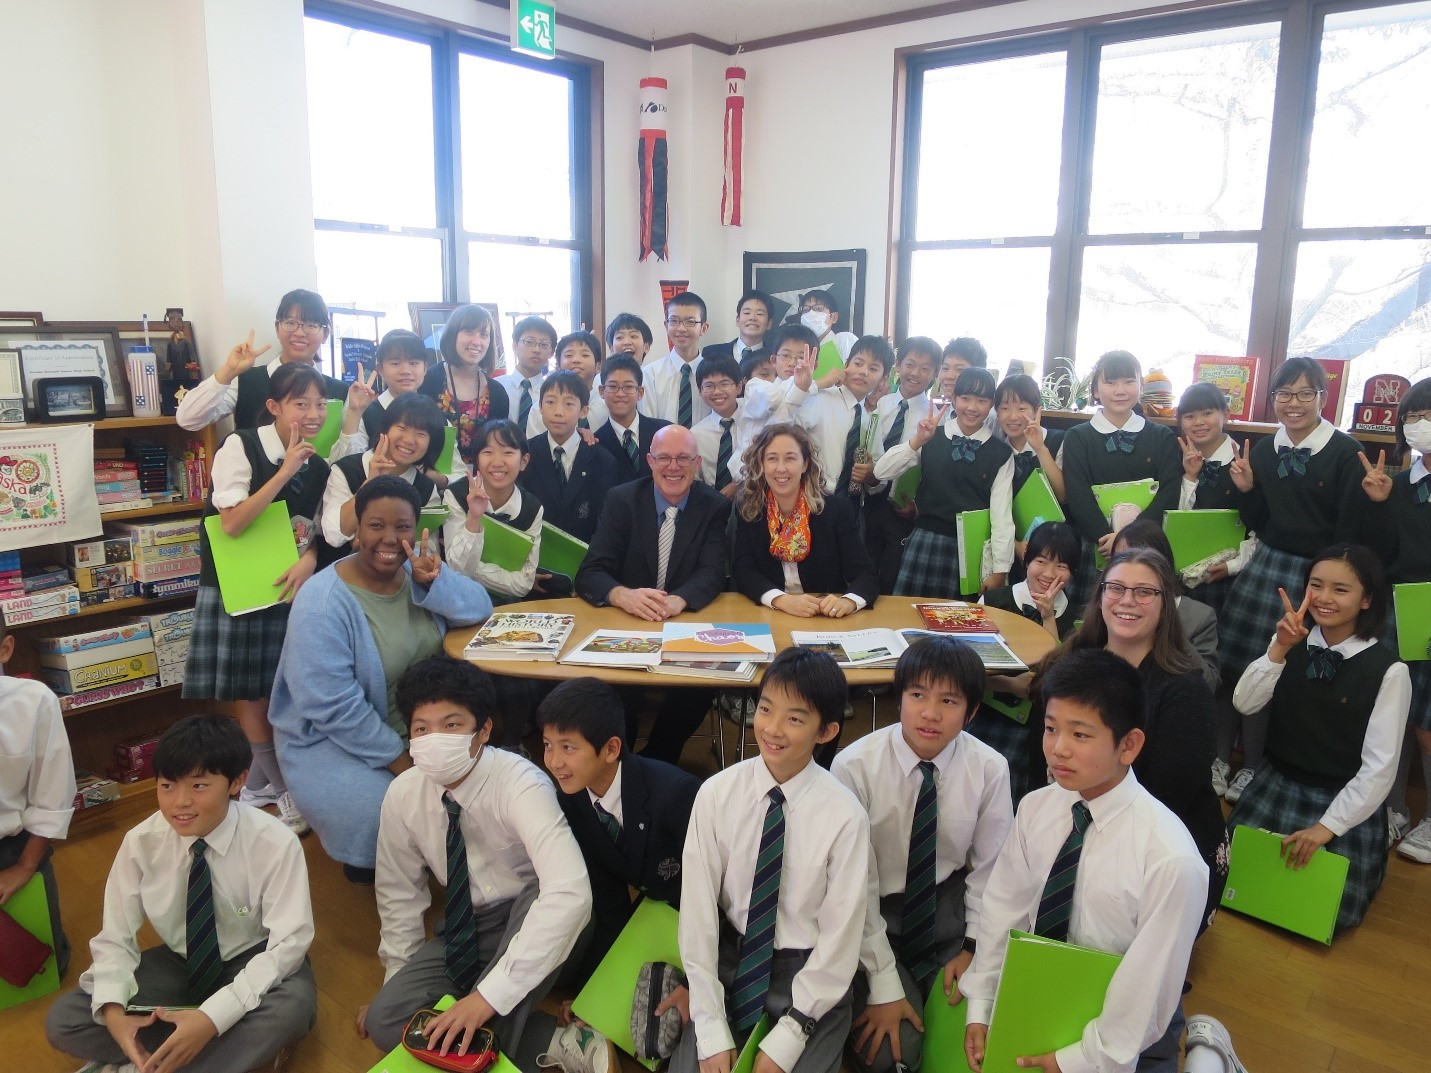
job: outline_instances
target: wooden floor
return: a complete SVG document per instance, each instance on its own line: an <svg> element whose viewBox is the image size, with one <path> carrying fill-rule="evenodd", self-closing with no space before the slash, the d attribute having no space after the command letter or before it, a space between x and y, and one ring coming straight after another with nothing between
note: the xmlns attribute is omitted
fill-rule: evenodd
<svg viewBox="0 0 1431 1073"><path fill-rule="evenodd" d="M1226 1023L1249 1073L1304 1073L1327 1070L1337 1073L1410 1073L1427 1069L1431 1037L1431 866L1418 866L1392 854L1389 876L1364 923L1329 949L1225 912L1198 944L1191 969L1192 989L1184 1001L1187 1013L1211 1013ZM376 957L378 922L371 889L348 884L312 835L305 839L318 932L311 953L319 988L318 1022L288 1067L295 1073L363 1073L378 1061L378 1051L353 1033L353 1015L381 984L382 972ZM89 962L87 939L98 929L104 880L124 830L116 825L63 845L55 855L66 926L76 951L64 986L73 987ZM47 1000L39 1000L0 1014L0 1069L26 1073L70 1073L78 1064L48 1048L42 1029ZM715 771L711 740L699 736L689 744L684 763L694 771ZM846 734L847 742L869 727L869 708L859 709ZM881 725L896 714L886 699L881 702ZM726 728L729 759L734 762L735 730ZM642 1068L627 1060L624 1073L642 1073ZM1413 796L1414 813L1421 815L1420 793ZM142 945L157 941L150 932Z"/></svg>

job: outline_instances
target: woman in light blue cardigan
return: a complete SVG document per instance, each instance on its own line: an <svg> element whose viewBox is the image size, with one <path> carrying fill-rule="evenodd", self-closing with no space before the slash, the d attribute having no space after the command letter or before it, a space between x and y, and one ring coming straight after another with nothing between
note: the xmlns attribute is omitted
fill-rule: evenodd
<svg viewBox="0 0 1431 1073"><path fill-rule="evenodd" d="M392 706L392 687L410 664L440 651L447 628L483 622L492 612L490 597L483 588L429 553L415 530L420 508L415 490L399 477L379 476L364 483L355 497L358 525L354 553L310 579L294 601L269 707L278 757L294 799L331 856L344 864L345 875L357 882L371 881L382 798L394 776L411 765L405 746L405 725Z"/></svg>

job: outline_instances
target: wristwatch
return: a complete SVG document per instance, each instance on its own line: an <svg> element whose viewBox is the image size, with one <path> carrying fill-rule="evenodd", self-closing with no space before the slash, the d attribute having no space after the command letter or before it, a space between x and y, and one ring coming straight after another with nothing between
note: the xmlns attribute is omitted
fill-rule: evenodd
<svg viewBox="0 0 1431 1073"><path fill-rule="evenodd" d="M817 1024L816 1019L799 1011L792 1006L787 1012L787 1016L794 1020L804 1036L808 1038L813 1034Z"/></svg>

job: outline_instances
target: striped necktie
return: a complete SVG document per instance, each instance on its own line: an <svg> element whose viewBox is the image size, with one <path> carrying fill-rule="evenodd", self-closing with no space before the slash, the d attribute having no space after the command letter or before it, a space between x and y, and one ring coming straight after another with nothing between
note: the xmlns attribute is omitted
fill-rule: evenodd
<svg viewBox="0 0 1431 1073"><path fill-rule="evenodd" d="M1072 806L1072 828L1053 863L1040 900L1034 934L1061 941L1068 940L1074 891L1085 832L1091 820L1091 814L1086 803L1081 799Z"/></svg>
<svg viewBox="0 0 1431 1073"><path fill-rule="evenodd" d="M936 848L938 824L938 806L934 763L922 760L918 765L922 780L911 825L904 897L901 943L905 960L915 980L920 981L934 969L936 889Z"/></svg>
<svg viewBox="0 0 1431 1073"><path fill-rule="evenodd" d="M656 589L665 590L670 557L673 546L676 528L676 523L679 507L670 506L665 509L664 517L658 533L658 567Z"/></svg>
<svg viewBox="0 0 1431 1073"><path fill-rule="evenodd" d="M856 453L861 440L863 407L857 401L853 408L853 416L847 432L844 448L843 462L836 488L836 494L848 495Z"/></svg>
<svg viewBox="0 0 1431 1073"><path fill-rule="evenodd" d="M521 383L521 391L518 409L518 425L525 436L529 416L532 406L531 379L523 379Z"/></svg>
<svg viewBox="0 0 1431 1073"><path fill-rule="evenodd" d="M715 478L715 486L717 490L725 488L731 481L729 470L729 463L733 449L733 440L731 430L734 423L734 418L722 418L719 422L721 429L721 434L718 448Z"/></svg>
<svg viewBox="0 0 1431 1073"><path fill-rule="evenodd" d="M559 490L564 490L566 486L568 478L564 462L564 448L560 446L553 447L553 458L555 469L555 475L557 486Z"/></svg>
<svg viewBox="0 0 1431 1073"><path fill-rule="evenodd" d="M1115 429L1105 441L1105 449L1107 453L1115 453L1121 451L1125 453L1131 453L1135 450L1137 433L1127 429Z"/></svg>
<svg viewBox="0 0 1431 1073"><path fill-rule="evenodd" d="M613 842L618 842L621 831L621 825L615 816L601 805L599 801L594 801L593 806L598 819L603 829Z"/></svg>
<svg viewBox="0 0 1431 1073"><path fill-rule="evenodd" d="M218 989L223 967L217 933L211 872L204 855L208 844L201 837L191 845L192 861L188 879L186 903L186 962L190 997L198 1002L208 999Z"/></svg>
<svg viewBox="0 0 1431 1073"><path fill-rule="evenodd" d="M1280 446L1277 450L1277 471L1279 477L1283 478L1293 475L1301 477L1306 475L1308 463L1311 456L1311 448Z"/></svg>
<svg viewBox="0 0 1431 1073"><path fill-rule="evenodd" d="M691 368L691 363L681 361L677 424L689 429L692 424L693 414Z"/></svg>
<svg viewBox="0 0 1431 1073"><path fill-rule="evenodd" d="M448 824L446 836L447 872L445 911L445 965L448 976L462 995L468 994L475 983L480 965L480 954L470 887L466 844L460 826L461 806L448 794L443 794L443 803L448 815Z"/></svg>
<svg viewBox="0 0 1431 1073"><path fill-rule="evenodd" d="M1431 500L1431 477L1422 477L1420 480L1412 484L1413 498L1414 503L1418 505L1424 505Z"/></svg>
<svg viewBox="0 0 1431 1073"><path fill-rule="evenodd" d="M883 442L884 449L888 450L901 443L909 404L907 399L901 399L898 405L895 418Z"/></svg>
<svg viewBox="0 0 1431 1073"><path fill-rule="evenodd" d="M770 803L764 820L738 967L730 993L734 1010L733 1023L737 1031L746 1031L758 1021L764 1009L773 957L784 846L785 823L783 810L784 794L778 786L768 792Z"/></svg>
<svg viewBox="0 0 1431 1073"><path fill-rule="evenodd" d="M638 446L636 438L632 430L628 429L624 432L623 441L623 448L628 458L634 466L638 461Z"/></svg>

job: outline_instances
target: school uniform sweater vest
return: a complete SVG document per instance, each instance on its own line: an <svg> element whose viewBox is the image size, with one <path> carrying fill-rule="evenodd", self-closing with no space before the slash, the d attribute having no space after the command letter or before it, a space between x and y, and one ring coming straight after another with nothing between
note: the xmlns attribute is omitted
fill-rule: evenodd
<svg viewBox="0 0 1431 1073"><path fill-rule="evenodd" d="M1020 452L1015 454L1015 466L1012 490L1012 495L1017 496L1034 471L1041 469L1037 455L1030 452ZM1049 453L1056 458L1064 436L1062 430L1044 430L1045 443Z"/></svg>
<svg viewBox="0 0 1431 1073"><path fill-rule="evenodd" d="M916 494L921 513L915 527L949 537L957 537L957 517L959 513L989 509L994 481L999 471L1013 452L1007 443L991 438L980 444L972 462L955 461L952 455L952 444L942 424L921 451L920 462L922 469L919 487Z"/></svg>
<svg viewBox="0 0 1431 1073"><path fill-rule="evenodd" d="M1387 564L1388 580L1393 583L1425 582L1431 579L1431 503L1418 503L1415 498L1416 490L1410 481L1410 472L1405 470L1394 476L1391 495L1385 505L1392 516L1386 521L1393 527L1396 544L1395 554Z"/></svg>
<svg viewBox="0 0 1431 1073"><path fill-rule="evenodd" d="M359 454L346 456L333 463L333 467L339 470L347 481L350 491L355 495L368 478L363 463L363 456ZM418 494L420 502L424 507L431 501L435 488L434 482L420 471L415 474L412 486Z"/></svg>
<svg viewBox="0 0 1431 1073"><path fill-rule="evenodd" d="M387 409L381 402L374 400L362 413L361 418L362 424L367 435L370 447L376 447L379 438L383 432L383 419Z"/></svg>
<svg viewBox="0 0 1431 1073"><path fill-rule="evenodd" d="M502 508L492 511L492 516L508 525L525 533L530 529L541 507L540 503L535 495L524 491L521 498L522 504L521 509L514 518ZM469 478L464 477L449 484L448 491L459 504L465 504L469 488Z"/></svg>
<svg viewBox="0 0 1431 1073"><path fill-rule="evenodd" d="M1098 432L1090 422L1080 423L1067 430L1063 439L1064 471L1068 473L1070 458L1078 456L1090 478L1090 485L1130 482L1157 477L1160 456L1175 445L1175 437L1169 429L1149 420L1135 436L1133 452L1107 450L1108 435ZM1086 514L1092 500L1070 494L1067 509L1070 520L1086 540L1108 531L1108 520L1097 513L1096 503L1092 504L1093 515Z"/></svg>
<svg viewBox="0 0 1431 1073"><path fill-rule="evenodd" d="M236 429L255 429L266 412L265 404L269 396L271 374L263 368L256 367L241 373L237 380L237 395L233 416ZM348 385L323 373L323 391L325 398L332 400L345 400Z"/></svg>
<svg viewBox="0 0 1431 1073"><path fill-rule="evenodd" d="M1351 469L1359 485L1362 472L1357 453L1361 449L1357 442L1345 433L1338 430L1323 448L1308 459L1305 475L1279 477L1273 437L1267 437L1254 446L1251 454L1255 482L1266 504L1267 518L1249 517L1244 510L1244 520L1263 542L1278 550L1309 558L1338 539L1338 523L1349 520L1339 518L1343 488L1349 479L1346 474Z"/></svg>
<svg viewBox="0 0 1431 1073"><path fill-rule="evenodd" d="M1270 718L1266 752L1277 771L1305 785L1336 790L1347 784L1360 770L1362 745L1384 676L1397 661L1396 655L1380 642L1343 661L1332 680L1308 678L1309 653L1305 640L1289 652L1269 706Z"/></svg>
<svg viewBox="0 0 1431 1073"><path fill-rule="evenodd" d="M329 475L328 462L312 456L295 478L291 479L273 500L287 505L300 555L320 536L318 519L320 506ZM251 470L250 495L256 492L277 474L281 466L268 460L260 443L257 430L252 429L238 429L232 435L238 437L243 446ZM217 587L218 581L209 540L207 525L200 525L201 553L200 585ZM220 513L213 504L211 495L204 514L205 519Z"/></svg>

